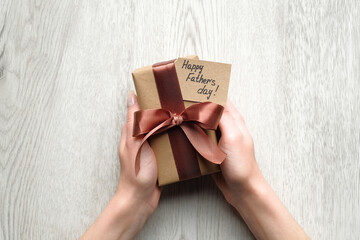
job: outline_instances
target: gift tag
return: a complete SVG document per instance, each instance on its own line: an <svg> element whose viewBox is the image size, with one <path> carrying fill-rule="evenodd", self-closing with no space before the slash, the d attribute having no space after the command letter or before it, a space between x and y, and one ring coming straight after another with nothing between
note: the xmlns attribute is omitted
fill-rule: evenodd
<svg viewBox="0 0 360 240"><path fill-rule="evenodd" d="M175 65L182 94L184 100L198 102L203 102L210 101L222 105L226 105L231 69L231 64L220 63L216 62L205 61L194 59L179 58L175 61Z"/></svg>

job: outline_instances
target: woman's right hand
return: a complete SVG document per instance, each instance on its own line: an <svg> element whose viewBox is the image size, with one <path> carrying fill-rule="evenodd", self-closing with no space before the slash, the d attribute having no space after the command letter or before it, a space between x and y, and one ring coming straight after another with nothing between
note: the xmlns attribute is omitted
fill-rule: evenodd
<svg viewBox="0 0 360 240"><path fill-rule="evenodd" d="M236 208L254 235L258 239L309 239L307 235L290 214L263 176L256 162L254 151L254 144L251 136L240 113L236 109L229 99L219 124L222 135L219 142L219 147L228 155L221 166L222 173L213 174L213 178L228 202Z"/></svg>
<svg viewBox="0 0 360 240"><path fill-rule="evenodd" d="M233 104L228 100L221 119L219 125L220 130L222 135L219 142L219 146L227 155L227 157L221 165L222 173L213 174L213 178L229 203L235 207L235 204L240 194L250 191L253 185L263 177L258 167L255 157L253 140L245 124L245 122L242 116L237 110Z"/></svg>

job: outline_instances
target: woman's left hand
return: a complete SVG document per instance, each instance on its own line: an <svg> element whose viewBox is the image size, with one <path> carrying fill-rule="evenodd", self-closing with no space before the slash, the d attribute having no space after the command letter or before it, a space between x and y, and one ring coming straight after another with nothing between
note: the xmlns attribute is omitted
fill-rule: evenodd
<svg viewBox="0 0 360 240"><path fill-rule="evenodd" d="M160 198L161 190L156 184L157 178L157 168L156 159L154 153L147 142L143 144L140 154L140 171L135 175L135 161L136 155L141 143L141 139L132 137L133 118L134 112L140 110L136 95L132 91L128 94L127 107L128 105L127 120L122 129L122 134L119 148L120 166L121 164L120 176L117 190L115 195L99 217L83 236L83 239L133 239L141 229L146 221L156 209Z"/></svg>

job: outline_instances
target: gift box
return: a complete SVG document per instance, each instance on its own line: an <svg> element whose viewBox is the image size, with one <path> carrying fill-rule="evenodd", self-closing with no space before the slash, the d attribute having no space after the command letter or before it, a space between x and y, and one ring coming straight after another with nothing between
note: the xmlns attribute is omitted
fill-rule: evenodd
<svg viewBox="0 0 360 240"><path fill-rule="evenodd" d="M208 114L207 109L212 106L212 111L215 111L213 118L212 124L220 119L222 112L219 107L212 105L224 105L227 98L227 91L230 74L230 66L215 74L223 74L222 83L222 93L218 92L219 87L214 84L216 80L204 78L203 69L197 65L193 66L188 62L198 60L198 56L189 56L183 59L180 65L175 65L175 60L160 63L137 69L132 73L133 79L141 110L151 110L152 118L147 115L146 121L153 121L153 118L159 118L163 115L169 116L168 124L172 123L172 127L161 127L164 129L157 134L149 136L148 141L156 156L158 169L158 185L161 186L172 183L213 173L220 171L219 165L212 162L202 156L209 156L208 159L217 154L217 158L225 158L215 146L198 146L201 139L199 132L199 127L188 124L181 124L184 118L176 114L192 106L187 112L185 117L191 118L190 115L202 110L202 115ZM206 133L208 139L217 145L216 131L212 130L201 129ZM164 119L159 122L153 123L145 123L152 128L155 128ZM197 86L197 90L191 92L191 80ZM206 127L208 123L199 123L200 127ZM180 75L183 82L178 83ZM213 97L215 99L214 103L211 103ZM211 66L207 68L212 72ZM187 98L183 97L187 92ZM140 117L146 118L146 117L140 114ZM193 120L196 123L201 120ZM189 59L187 63L184 59ZM212 90L207 89L212 86ZM198 104L205 101L207 103ZM190 143L188 138L192 139ZM199 108L207 108L206 110Z"/></svg>

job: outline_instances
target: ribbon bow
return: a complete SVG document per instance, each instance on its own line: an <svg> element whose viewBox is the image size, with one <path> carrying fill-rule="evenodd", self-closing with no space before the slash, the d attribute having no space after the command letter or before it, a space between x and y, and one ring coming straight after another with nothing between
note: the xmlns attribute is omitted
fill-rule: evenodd
<svg viewBox="0 0 360 240"><path fill-rule="evenodd" d="M140 150L144 142L151 136L165 131L173 127L178 126L182 129L190 142L199 154L209 161L216 164L221 164L227 155L204 133L203 129L212 130L216 130L224 108L220 105L210 102L204 102L202 103L197 103L190 106L178 114L165 109L151 109L136 111L134 114L133 137L137 137L145 135L141 142L140 146L137 152L135 167L137 173L140 168L139 156Z"/></svg>

